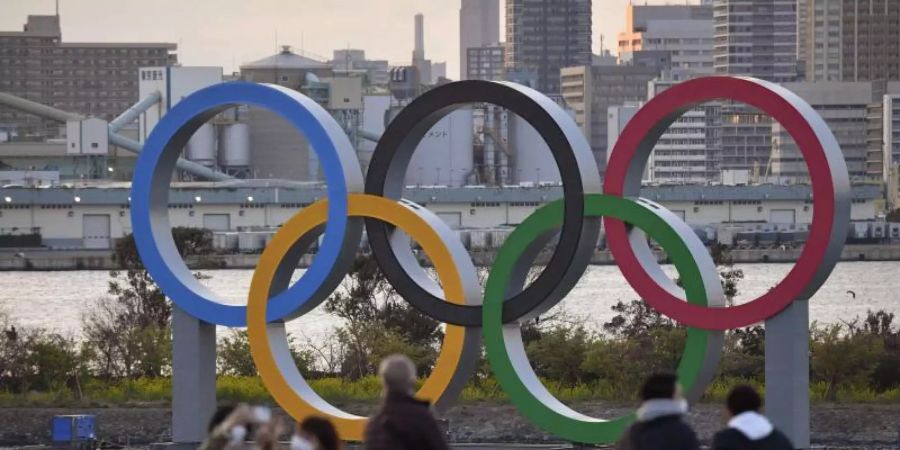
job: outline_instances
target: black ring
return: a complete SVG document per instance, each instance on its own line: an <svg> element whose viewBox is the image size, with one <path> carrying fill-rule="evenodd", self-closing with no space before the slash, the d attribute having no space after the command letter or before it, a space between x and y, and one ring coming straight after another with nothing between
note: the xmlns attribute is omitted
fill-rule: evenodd
<svg viewBox="0 0 900 450"><path fill-rule="evenodd" d="M600 220L584 217L585 193L602 193L599 174L590 147L579 128L563 109L541 93L526 87L511 83L471 80L451 83L435 88L418 97L402 110L388 126L375 148L368 170L365 188L367 194L400 199L404 186L404 179L412 155L424 135L441 119L453 111L472 103L488 103L502 107L519 116L531 124L549 146L561 174L565 213L558 244L547 266L532 284L508 298L504 306L503 321L507 323L544 311L561 300L585 271L599 238ZM390 243L391 228L379 221L366 218L365 222L370 246L386 278L403 298L419 310L438 321L460 326L482 326L481 307L452 304L424 289L408 275L398 260Z"/></svg>

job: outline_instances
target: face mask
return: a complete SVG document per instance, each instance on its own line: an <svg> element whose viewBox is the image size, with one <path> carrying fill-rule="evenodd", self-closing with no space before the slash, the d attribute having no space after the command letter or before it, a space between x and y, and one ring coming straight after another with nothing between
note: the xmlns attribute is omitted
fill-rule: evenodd
<svg viewBox="0 0 900 450"><path fill-rule="evenodd" d="M313 443L308 440L297 435L293 435L290 444L290 450L315 450Z"/></svg>
<svg viewBox="0 0 900 450"><path fill-rule="evenodd" d="M234 427L229 430L229 444L233 446L240 444L243 442L248 432L247 428L243 426L239 425Z"/></svg>

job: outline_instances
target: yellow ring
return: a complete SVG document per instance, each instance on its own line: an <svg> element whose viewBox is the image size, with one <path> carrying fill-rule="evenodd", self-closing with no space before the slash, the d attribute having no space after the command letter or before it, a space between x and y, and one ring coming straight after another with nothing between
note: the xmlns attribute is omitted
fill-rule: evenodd
<svg viewBox="0 0 900 450"><path fill-rule="evenodd" d="M328 417L335 425L342 440L362 441L367 418L344 412L324 402L306 383L295 366L278 367L273 346L282 353L287 349L283 322L266 323L266 312L270 287L278 266L295 242L327 220L327 200L322 200L301 210L284 224L261 255L251 283L247 307L247 324L251 354L264 384L278 404L297 421L312 415ZM363 194L349 194L349 216L376 218L401 229L417 242L429 257L440 280L447 301L464 305L465 297L461 278L449 250L436 232L420 217L394 200ZM447 390L460 363L466 331L465 327L447 325L442 350L431 373L415 397L434 402Z"/></svg>

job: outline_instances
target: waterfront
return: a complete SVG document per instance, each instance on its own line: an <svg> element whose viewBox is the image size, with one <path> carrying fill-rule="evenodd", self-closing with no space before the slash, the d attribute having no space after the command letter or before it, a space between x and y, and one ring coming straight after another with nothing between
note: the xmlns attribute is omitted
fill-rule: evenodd
<svg viewBox="0 0 900 450"><path fill-rule="evenodd" d="M20 326L45 328L78 338L83 313L100 297L105 296L109 277L107 271L62 271L58 272L0 272L0 309L8 314ZM895 276L900 270L900 262L841 262L828 281L812 300L810 307L810 319L823 323L832 323L865 315L866 311L882 309L896 313L900 312L900 277ZM638 298L615 266L591 266L573 291L554 311L561 310L576 319L584 319L587 326L597 329L615 314L609 308L620 300L625 301ZM753 299L766 291L788 273L793 264L742 264L734 266L745 271L745 278L739 285L738 303ZM251 270L210 270L201 272L209 278L202 281L215 292L231 303L244 303L252 274ZM288 329L294 336L316 338L328 334L339 322L320 307L310 313L289 323Z"/></svg>

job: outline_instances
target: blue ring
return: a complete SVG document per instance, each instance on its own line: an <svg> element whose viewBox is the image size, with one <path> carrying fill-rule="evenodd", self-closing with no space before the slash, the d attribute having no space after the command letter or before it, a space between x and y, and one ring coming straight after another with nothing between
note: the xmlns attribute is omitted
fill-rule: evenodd
<svg viewBox="0 0 900 450"><path fill-rule="evenodd" d="M178 253L171 236L168 215L168 197L171 175L183 146L199 127L221 111L240 105L254 105L278 113L302 133L318 156L327 185L328 201L328 218L322 243L310 267L293 286L273 297L267 315L269 322L282 319L301 308L322 287L339 258L348 226L347 180L338 150L320 116L325 111L311 100L280 87L242 82L234 82L215 85L198 91L183 99L166 114L154 128L136 162L131 195L131 213L133 232L138 252L148 272L166 295L180 308L199 319L209 323L232 327L246 327L246 306L229 305L216 301L213 294L196 280Z"/></svg>

